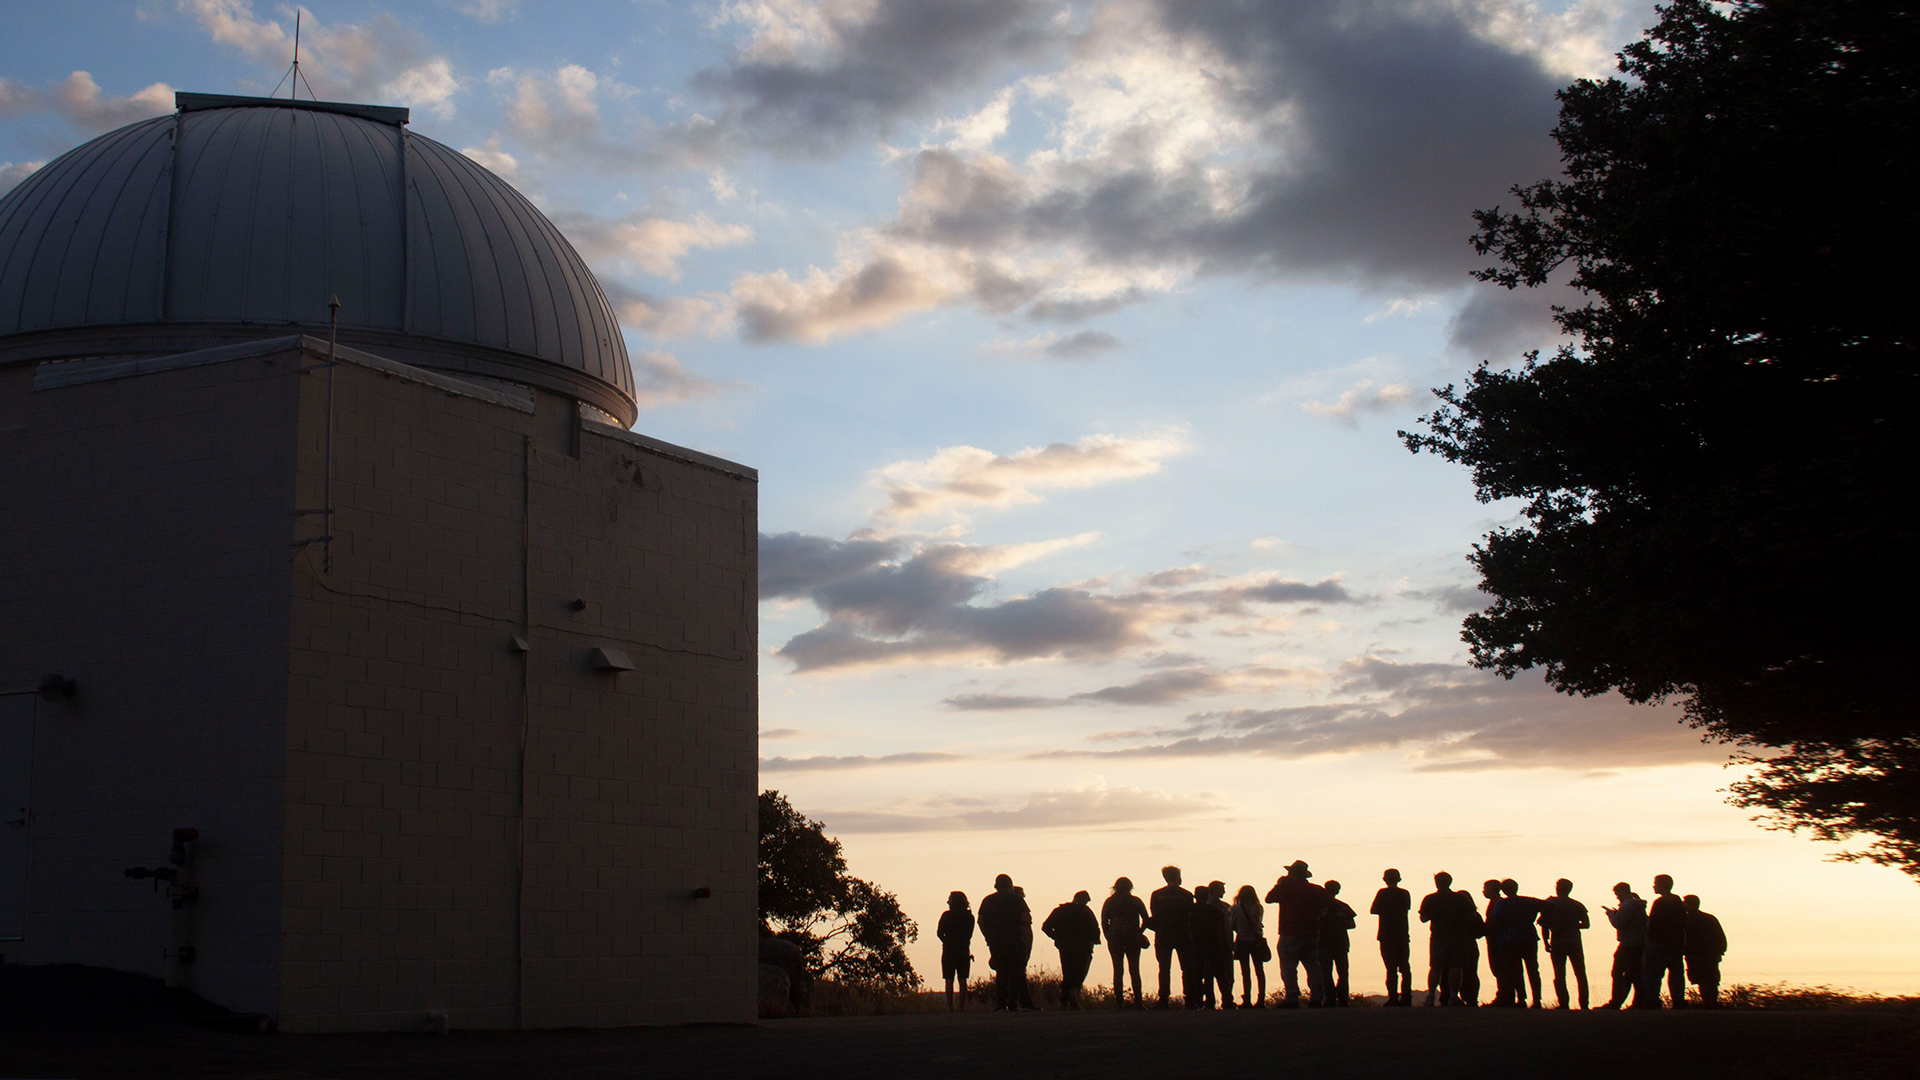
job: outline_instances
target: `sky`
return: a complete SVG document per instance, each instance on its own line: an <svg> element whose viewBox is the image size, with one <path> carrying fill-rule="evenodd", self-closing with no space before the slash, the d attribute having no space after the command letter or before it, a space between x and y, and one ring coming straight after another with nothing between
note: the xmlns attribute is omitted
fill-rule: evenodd
<svg viewBox="0 0 1920 1080"><path fill-rule="evenodd" d="M525 191L589 259L622 319L642 398L638 431L753 465L761 475L761 777L842 840L852 871L897 893L925 934L909 951L923 976L939 974L931 927L952 888L980 896L1000 871L1021 882L1037 912L1124 874L1149 887L1170 862L1194 881L1265 886L1298 858L1363 911L1384 867L1398 867L1418 891L1442 868L1464 884L1510 876L1537 895L1565 875L1596 912L1613 882L1670 873L1728 928L1727 981L1819 983L1889 993L1920 991L1920 935L1885 933L1920 916L1915 883L1890 869L1831 861L1836 848L1762 829L1722 800L1739 767L1680 723L1678 706L1565 697L1526 672L1510 682L1468 667L1459 619L1485 602L1465 557L1479 536L1518 519L1514 505L1478 503L1464 469L1406 451L1396 434L1433 406L1432 389L1557 341L1549 310L1569 295L1475 284L1471 210L1512 202L1508 187L1555 175L1554 90L1599 75L1654 16L1640 0L715 0L315 4L301 18L302 96L410 106L413 130L459 149ZM86 138L171 108L173 91L284 95L295 9L247 0L12 0L0 21L0 191ZM1353 971L1362 990L1382 981L1363 917ZM1589 939L1595 977L1604 973L1605 929Z"/></svg>

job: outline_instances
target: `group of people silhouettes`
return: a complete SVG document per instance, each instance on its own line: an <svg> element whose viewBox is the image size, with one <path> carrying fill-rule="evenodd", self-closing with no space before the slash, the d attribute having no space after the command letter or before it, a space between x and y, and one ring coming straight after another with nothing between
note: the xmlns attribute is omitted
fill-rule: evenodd
<svg viewBox="0 0 1920 1080"><path fill-rule="evenodd" d="M1185 1009L1262 1008L1268 999L1266 964L1278 957L1283 1007L1345 1007L1349 1002L1349 938L1359 915L1342 898L1339 881L1315 884L1307 863L1295 860L1263 897L1252 885L1242 885L1229 902L1225 883L1216 880L1188 891L1177 866L1163 867L1164 886L1142 901L1129 878L1119 877L1096 915L1084 889L1052 910L1039 926L1060 953L1062 1009L1079 1009L1096 948L1104 940L1113 965L1114 997L1120 1007L1144 1008L1140 956L1151 946L1158 968L1157 1008L1172 1008L1175 965ZM1413 1006L1412 915L1430 928L1425 1005L1479 1006L1481 942L1495 983L1493 1006L1543 1008L1540 948L1545 945L1559 1007L1573 1008L1567 981L1570 968L1580 1010L1590 1008L1583 938L1592 918L1566 878L1557 882L1554 896L1543 899L1522 895L1514 879L1489 879L1482 887L1485 909L1445 871L1434 875L1435 889L1415 906L1398 870L1388 868L1369 908L1386 974L1387 1006ZM1613 886L1618 906L1602 908L1616 936L1610 998L1600 1008L1660 1008L1663 980L1673 1008L1684 1007L1689 980L1707 1007L1716 1007L1726 938L1717 918L1701 909L1698 896L1676 896L1670 876L1658 875L1651 906L1623 882ZM954 891L937 925L948 1009L963 1008L976 928L987 945L998 1010L1036 1009L1026 977L1034 943L1033 916L1022 889L1003 873L974 913L964 892ZM1277 905L1277 949L1269 944L1264 927L1265 904ZM1234 1002L1235 966L1239 973L1240 1001Z"/></svg>

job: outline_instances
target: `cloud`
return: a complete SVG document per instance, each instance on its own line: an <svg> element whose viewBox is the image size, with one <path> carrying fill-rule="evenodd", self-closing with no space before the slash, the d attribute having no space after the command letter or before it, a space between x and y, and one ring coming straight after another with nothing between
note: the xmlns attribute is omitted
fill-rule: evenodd
<svg viewBox="0 0 1920 1080"><path fill-rule="evenodd" d="M795 728L774 728L772 729L762 729L758 734L759 741L773 741L810 736L814 733L807 730Z"/></svg>
<svg viewBox="0 0 1920 1080"><path fill-rule="evenodd" d="M1635 706L1618 697L1585 699L1559 694L1539 678L1507 679L1451 664L1402 664L1375 657L1360 657L1341 666L1338 690L1347 700L1277 709L1238 709L1193 714L1179 725L1147 732L1116 733L1118 737L1141 740L1140 745L1113 751L1049 751L1043 757L1166 757L1248 755L1288 758L1394 750L1407 751L1419 771L1467 771L1522 767L1582 769L1727 761L1726 749L1704 743L1682 721L1680 710L1667 706Z"/></svg>
<svg viewBox="0 0 1920 1080"><path fill-rule="evenodd" d="M972 446L946 447L927 459L896 462L875 471L872 480L886 497L886 505L875 517L884 523L899 524L938 514L959 513L982 507L999 508L1042 501L1040 491L1084 488L1158 473L1168 460L1189 448L1181 432L1168 433L1132 439L1103 434L1089 435L1074 443L1055 443L1002 455Z"/></svg>
<svg viewBox="0 0 1920 1080"><path fill-rule="evenodd" d="M0 116L52 110L84 133L97 134L141 120L171 112L174 108L174 88L159 81L125 97L107 96L87 71L76 70L63 80L45 87L32 87L0 77ZM14 185L27 174L23 173L13 178Z"/></svg>
<svg viewBox="0 0 1920 1080"><path fill-rule="evenodd" d="M937 268L918 267L896 255L882 255L857 266L845 266L830 274L815 267L797 282L784 271L744 275L734 281L731 292L744 338L751 342L797 341L818 344L834 337L889 325L905 315L937 307L961 288L956 281L943 281Z"/></svg>
<svg viewBox="0 0 1920 1080"><path fill-rule="evenodd" d="M1084 330L1068 336L1051 341L1044 345L1040 351L1050 357L1070 359L1085 359L1120 348L1122 343L1111 333L1100 330Z"/></svg>
<svg viewBox="0 0 1920 1080"><path fill-rule="evenodd" d="M1269 690L1285 684L1318 681L1318 673L1253 665L1224 671L1198 662L1155 671L1130 682L1061 697L1054 697L982 693L958 695L942 700L942 704L956 711L1011 711L1055 708L1078 705L1152 706L1170 704L1193 697Z"/></svg>
<svg viewBox="0 0 1920 1080"><path fill-rule="evenodd" d="M441 7L449 7L463 15L485 24L496 24L517 16L519 4L518 0L438 0Z"/></svg>
<svg viewBox="0 0 1920 1080"><path fill-rule="evenodd" d="M788 640L774 653L803 671L970 661L1002 664L1033 659L1098 659L1154 645L1154 629L1246 612L1250 604L1357 602L1335 578L1313 583L1263 577L1235 580L1202 590L1139 589L1116 593L1095 585L1058 586L1003 600L986 600L994 574L1064 548L1092 542L1093 533L1030 544L996 546L865 536L843 540L791 533L761 537L762 600L807 599L827 621ZM1089 692L1089 701L1168 694L1183 679L1194 693L1205 685L1190 674L1145 677L1136 685ZM1241 669L1220 677L1235 687L1283 676L1279 669ZM1005 698L977 697L954 707L1011 707Z"/></svg>
<svg viewBox="0 0 1920 1080"><path fill-rule="evenodd" d="M1345 391L1331 404L1314 401L1303 403L1300 409L1309 414L1335 420L1350 426L1356 423L1358 413L1388 411L1413 400L1414 392L1408 384L1398 383L1376 387L1371 380L1361 380Z"/></svg>
<svg viewBox="0 0 1920 1080"><path fill-rule="evenodd" d="M960 760L964 755L936 752L907 752L876 756L862 755L843 756L821 755L798 758L777 757L759 759L760 772L833 771L913 764L924 764Z"/></svg>
<svg viewBox="0 0 1920 1080"><path fill-rule="evenodd" d="M720 248L744 243L753 238L753 230L745 225L717 223L703 213L688 220L678 220L641 211L618 219L577 212L561 212L550 216L588 262L610 263L624 270L636 268L648 274L678 280L679 262L690 250Z"/></svg>
<svg viewBox="0 0 1920 1080"><path fill-rule="evenodd" d="M721 394L735 385L706 378L690 372L674 354L658 350L647 350L635 354L631 360L636 386L635 399L642 407L658 407Z"/></svg>
<svg viewBox="0 0 1920 1080"><path fill-rule="evenodd" d="M723 294L707 294L699 296L660 296L633 288L615 278L601 276L599 281L622 324L664 339L701 335L711 336L725 332L734 322L731 299Z"/></svg>
<svg viewBox="0 0 1920 1080"><path fill-rule="evenodd" d="M1068 335L1050 332L1018 341L997 341L983 347L981 351L993 355L1039 357L1076 360L1088 359L1123 347L1121 341L1109 332L1098 330L1087 330Z"/></svg>
<svg viewBox="0 0 1920 1080"><path fill-rule="evenodd" d="M988 831L1039 828L1094 828L1143 822L1158 822L1216 812L1222 808L1216 797L1208 794L1173 794L1157 788L1094 786L1075 789L1032 792L1020 808L1008 810L976 810L942 816L880 812L844 812L822 815L837 833L870 833L973 830Z"/></svg>
<svg viewBox="0 0 1920 1080"><path fill-rule="evenodd" d="M816 589L829 587L845 582L898 557L906 547L905 541L896 539L862 539L836 540L826 537L790 532L776 535L761 534L759 542L759 596L762 600L804 597Z"/></svg>
<svg viewBox="0 0 1920 1080"><path fill-rule="evenodd" d="M501 177L511 181L517 178L520 166L517 158L502 148L500 140L496 137L491 137L480 147L462 147L460 153Z"/></svg>
<svg viewBox="0 0 1920 1080"><path fill-rule="evenodd" d="M950 92L985 82L1013 60L1035 55L1058 37L1060 4L1031 0L748 0L722 4L715 24L746 28L746 38L725 63L696 73L692 87L722 102L728 136L785 154L816 155L833 153L857 138L884 135L904 120L926 115Z"/></svg>
<svg viewBox="0 0 1920 1080"><path fill-rule="evenodd" d="M975 604L991 583L990 574L1062 546L1061 542L997 547L946 542L912 545L901 539L834 539L791 533L762 538L761 599L806 598L828 617L826 623L792 638L775 652L801 671L975 658L1004 662L1033 658L1105 656L1150 641L1143 627L1148 618L1137 598L1102 596L1085 589L1053 588L995 603Z"/></svg>
<svg viewBox="0 0 1920 1080"><path fill-rule="evenodd" d="M315 94L323 99L392 102L422 110L446 121L455 111L454 99L464 88L446 56L438 53L424 36L389 14L375 15L364 24L325 25L310 11L302 8L300 73ZM285 71L293 56L293 20L260 19L249 0L177 0L179 9L193 16L215 41L232 47L277 74Z"/></svg>
<svg viewBox="0 0 1920 1080"><path fill-rule="evenodd" d="M1249 603L1277 604L1284 603L1345 604L1360 602L1337 578L1328 578L1314 583L1263 574L1255 574L1204 589L1182 591L1171 594L1168 599L1189 607L1203 608L1215 614L1245 614Z"/></svg>
<svg viewBox="0 0 1920 1080"><path fill-rule="evenodd" d="M1479 261L1467 243L1471 210L1501 203L1511 185L1558 174L1557 149L1549 138L1568 65L1610 50L1620 26L1608 18L1550 16L1517 4L1436 0L1120 0L1093 9L1059 70L1025 77L995 97L990 110L935 124L934 133L970 131L906 155L913 175L894 221L843 235L836 263L795 278L783 271L745 276L734 284L747 340L820 342L940 306L970 303L992 313L1071 321L1166 292L1201 274L1340 281L1407 292L1402 305L1420 306L1431 291L1459 289ZM1048 144L1017 161L994 151L1003 103L1025 106L1053 132ZM1465 341L1482 318L1476 310L1465 319Z"/></svg>
<svg viewBox="0 0 1920 1080"><path fill-rule="evenodd" d="M0 162L0 195L3 195L45 165L45 160L17 162Z"/></svg>
<svg viewBox="0 0 1920 1080"><path fill-rule="evenodd" d="M1012 695L989 693L973 693L952 696L943 700L942 704L957 711L1016 711L1059 707L1070 703L1066 699L1040 696Z"/></svg>
<svg viewBox="0 0 1920 1080"><path fill-rule="evenodd" d="M1407 595L1414 598L1433 602L1445 613L1461 614L1482 611L1491 603L1493 597L1475 585L1453 585L1424 590L1411 590Z"/></svg>
<svg viewBox="0 0 1920 1080"><path fill-rule="evenodd" d="M1448 324L1448 349L1480 359L1500 360L1515 359L1530 349L1548 349L1566 337L1554 320L1554 305L1577 309L1589 302L1580 293L1558 282L1539 287L1510 290L1486 283L1473 288L1466 301L1454 314Z"/></svg>

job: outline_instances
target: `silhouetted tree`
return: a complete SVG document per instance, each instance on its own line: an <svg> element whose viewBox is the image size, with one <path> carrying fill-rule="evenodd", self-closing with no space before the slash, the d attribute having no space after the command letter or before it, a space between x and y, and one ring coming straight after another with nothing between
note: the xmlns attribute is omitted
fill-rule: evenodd
<svg viewBox="0 0 1920 1080"><path fill-rule="evenodd" d="M903 913L894 894L848 874L840 843L825 835L822 823L803 816L779 791L767 790L759 795L758 897L762 934L782 936L798 944L815 971L843 982L886 989L917 989L921 981L906 957L904 946L918 937L917 924Z"/></svg>
<svg viewBox="0 0 1920 1080"><path fill-rule="evenodd" d="M1475 664L1505 674L1541 666L1557 689L1586 696L1617 690L1638 703L1681 696L1693 724L1757 752L1758 769L1732 789L1734 803L1771 812L1770 825L1870 843L1851 855L1920 874L1920 743L1906 668L1914 592L1914 410L1920 315L1914 261L1920 242L1920 17L1901 0L1676 0L1621 57L1622 78L1580 81L1558 93L1564 177L1513 189L1520 207L1479 211L1475 249L1500 263L1476 276L1512 288L1568 280L1588 301L1556 316L1576 343L1513 366L1481 364L1405 442L1470 467L1481 500L1520 499L1524 525L1493 531L1470 557L1494 602L1463 625Z"/></svg>

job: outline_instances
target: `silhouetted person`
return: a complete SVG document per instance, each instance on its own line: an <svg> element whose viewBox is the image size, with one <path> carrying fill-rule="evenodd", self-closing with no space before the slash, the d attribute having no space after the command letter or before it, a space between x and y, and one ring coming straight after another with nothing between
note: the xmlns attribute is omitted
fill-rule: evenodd
<svg viewBox="0 0 1920 1080"><path fill-rule="evenodd" d="M1033 1007L1026 983L1026 973L1033 941L1031 912L1022 892L1014 887L1008 874L996 876L994 892L983 898L978 911L978 927L989 949L989 963L995 973L996 1011L1010 1011Z"/></svg>
<svg viewBox="0 0 1920 1080"><path fill-rule="evenodd" d="M1645 951L1643 960L1641 993L1635 996L1635 1008L1660 1008L1660 984L1665 977L1673 1008L1683 1008L1685 1004L1685 978L1684 963L1687 918L1683 900L1673 892L1673 879L1664 873L1654 879L1655 900L1649 910Z"/></svg>
<svg viewBox="0 0 1920 1080"><path fill-rule="evenodd" d="M1123 979L1130 965L1134 1007L1143 1008L1140 963L1141 952L1148 944L1145 932L1149 919L1146 904L1134 894L1132 881L1124 876L1116 879L1111 895L1104 901L1101 911L1101 926L1105 934L1114 972L1113 980L1116 1005L1124 1008L1126 1004Z"/></svg>
<svg viewBox="0 0 1920 1080"><path fill-rule="evenodd" d="M1409 916L1411 911L1411 894L1400 886L1401 874L1397 869L1388 869L1381 876L1386 886L1376 892L1369 913L1378 917L1377 939L1387 981L1387 1006L1411 1006L1413 993L1411 981Z"/></svg>
<svg viewBox="0 0 1920 1080"><path fill-rule="evenodd" d="M1325 890L1310 881L1311 873L1306 862L1297 860L1285 868L1285 872L1265 897L1266 902L1279 905L1279 960L1285 1007L1299 1007L1300 1001L1297 966L1304 966L1307 974L1310 1005L1319 1005L1325 1002L1325 991L1318 961L1318 948L1321 920L1327 899Z"/></svg>
<svg viewBox="0 0 1920 1080"><path fill-rule="evenodd" d="M1341 888L1339 881L1331 880L1325 884L1326 903L1321 921L1318 949L1322 986L1326 995L1325 1004L1345 1008L1349 1003L1349 974L1350 930L1356 926L1356 914L1350 906L1338 899Z"/></svg>
<svg viewBox="0 0 1920 1080"><path fill-rule="evenodd" d="M1720 983L1720 964L1728 945L1722 926L1716 917L1701 910L1699 896L1689 894L1682 899L1687 914L1685 956L1688 979L1699 988L1703 1007L1717 1008Z"/></svg>
<svg viewBox="0 0 1920 1080"><path fill-rule="evenodd" d="M1199 973L1193 950L1193 928L1194 896L1181 886L1181 873L1179 867L1167 866L1161 871L1167 884L1150 895L1150 927L1154 933L1154 949L1158 967L1159 1009L1171 1008L1171 977L1174 960L1178 960L1184 997L1188 1008L1199 1008Z"/></svg>
<svg viewBox="0 0 1920 1080"><path fill-rule="evenodd" d="M1435 891L1423 899L1418 910L1421 921L1431 925L1428 1004L1435 1004L1435 990L1441 1006L1477 1005L1479 983L1478 976L1479 951L1475 942L1483 931L1483 924L1472 895L1464 890L1452 890L1452 876L1444 871L1434 874Z"/></svg>
<svg viewBox="0 0 1920 1080"><path fill-rule="evenodd" d="M1250 885L1242 885L1238 891L1232 909L1232 924L1234 936L1234 954L1239 963L1242 987L1242 1007L1264 1008L1267 994L1267 980L1263 964L1272 958L1271 949L1264 937L1264 907L1256 890ZM1256 977L1258 986L1257 998L1253 993Z"/></svg>
<svg viewBox="0 0 1920 1080"><path fill-rule="evenodd" d="M1060 905L1053 910L1042 924L1041 931L1053 940L1059 952L1062 972L1061 1008L1079 1010L1081 995L1095 949L1100 940L1099 923L1090 907L1090 894L1083 890L1075 893L1072 901Z"/></svg>
<svg viewBox="0 0 1920 1080"><path fill-rule="evenodd" d="M1572 897L1573 882L1563 878L1556 883L1556 895L1544 902L1538 921L1546 940L1546 947L1552 964L1554 989L1561 1009L1568 1009L1570 1001L1565 978L1567 966L1571 965L1577 982L1579 1009L1589 1009L1589 989L1585 961L1582 931L1590 927L1590 915L1584 904Z"/></svg>
<svg viewBox="0 0 1920 1080"><path fill-rule="evenodd" d="M947 1008L954 1012L956 979L960 995L959 1008L964 1010L971 960L971 944L976 924L965 892L954 891L950 893L948 910L942 913L937 924L936 935L941 944L941 960Z"/></svg>
<svg viewBox="0 0 1920 1080"><path fill-rule="evenodd" d="M1614 930L1617 942L1611 969L1611 998L1601 1007L1605 1009L1619 1009L1628 1005L1629 995L1639 985L1646 947L1647 915L1645 902L1635 894L1627 883L1619 882L1613 890L1618 903L1616 907L1602 907Z"/></svg>
<svg viewBox="0 0 1920 1080"><path fill-rule="evenodd" d="M1217 879L1206 886L1204 898L1196 891L1196 950L1202 954L1204 965L1205 998L1210 1005L1217 1001L1219 1008L1229 1010L1234 1007L1232 985L1233 951L1232 906L1224 900L1226 885ZM1206 910L1207 935L1203 944L1198 933L1201 908Z"/></svg>
<svg viewBox="0 0 1920 1080"><path fill-rule="evenodd" d="M1524 972L1526 988L1530 989L1532 1008L1543 1008L1542 985L1539 961L1539 939L1535 924L1543 909L1544 901L1531 897L1520 895L1517 882L1511 878L1501 881L1502 903L1511 907L1511 918L1505 943L1509 951L1509 963L1515 970L1517 1004L1526 1004L1520 992L1519 972Z"/></svg>
<svg viewBox="0 0 1920 1080"><path fill-rule="evenodd" d="M1517 965L1512 963L1512 956L1506 945L1506 937L1513 912L1502 902L1501 883L1498 879L1489 879L1483 883L1482 896L1488 899L1485 916L1488 965L1495 979L1496 991L1492 1005L1497 1006L1513 1006L1518 992Z"/></svg>

